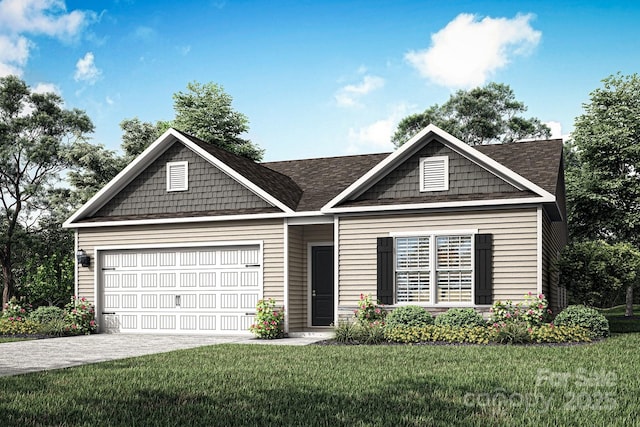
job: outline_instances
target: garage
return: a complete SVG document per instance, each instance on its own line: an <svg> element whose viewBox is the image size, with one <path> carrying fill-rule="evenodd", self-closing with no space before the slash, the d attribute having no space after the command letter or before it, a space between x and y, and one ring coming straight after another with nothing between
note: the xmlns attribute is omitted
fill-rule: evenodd
<svg viewBox="0 0 640 427"><path fill-rule="evenodd" d="M98 302L102 331L114 333L246 333L254 319L253 315L257 301L262 297L261 245L226 245L196 247L104 250L99 252L99 285L102 298Z"/></svg>

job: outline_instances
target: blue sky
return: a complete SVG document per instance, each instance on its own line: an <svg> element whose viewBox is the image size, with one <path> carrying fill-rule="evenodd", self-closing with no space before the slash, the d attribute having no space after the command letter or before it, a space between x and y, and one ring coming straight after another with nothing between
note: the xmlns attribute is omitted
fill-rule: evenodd
<svg viewBox="0 0 640 427"><path fill-rule="evenodd" d="M525 114L552 123L556 133L569 134L591 91L599 87L603 78L619 71L626 75L640 70L640 5L632 1L344 1L270 1L0 0L0 75L18 74L35 90L55 90L63 96L67 107L85 109L97 128L92 141L118 150L121 134L118 124L125 118L137 117L146 121L173 119L172 93L185 90L188 81L219 83L234 98L234 108L248 116L250 123L249 138L266 150L265 161L390 151L389 137L400 118L446 100L452 92L492 81L509 84L530 110Z"/></svg>

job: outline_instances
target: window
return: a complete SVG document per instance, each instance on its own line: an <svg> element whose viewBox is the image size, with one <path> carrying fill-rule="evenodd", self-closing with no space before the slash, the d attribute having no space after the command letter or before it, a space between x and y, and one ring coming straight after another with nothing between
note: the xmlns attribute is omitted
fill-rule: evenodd
<svg viewBox="0 0 640 427"><path fill-rule="evenodd" d="M448 156L434 156L420 159L420 192L433 191L444 191L448 190L449 181L448 160Z"/></svg>
<svg viewBox="0 0 640 427"><path fill-rule="evenodd" d="M188 162L183 161L181 162L173 162L167 163L166 167L167 171L167 191L184 191L188 189Z"/></svg>
<svg viewBox="0 0 640 427"><path fill-rule="evenodd" d="M473 271L472 248L472 235L434 235L399 237L395 237L395 303L472 303L472 283Z"/></svg>

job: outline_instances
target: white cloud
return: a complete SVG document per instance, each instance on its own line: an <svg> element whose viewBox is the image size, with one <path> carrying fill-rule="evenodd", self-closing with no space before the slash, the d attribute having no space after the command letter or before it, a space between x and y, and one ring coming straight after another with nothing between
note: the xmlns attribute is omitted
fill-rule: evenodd
<svg viewBox="0 0 640 427"><path fill-rule="evenodd" d="M29 50L34 43L25 36L29 35L43 35L63 40L69 40L79 35L86 26L97 19L95 12L74 10L68 13L64 0L0 0L0 76L11 74L21 76L28 60Z"/></svg>
<svg viewBox="0 0 640 427"><path fill-rule="evenodd" d="M148 41L152 41L156 37L157 33L156 30L150 27L146 26L138 26L135 30L133 34L133 37L140 40L148 42Z"/></svg>
<svg viewBox="0 0 640 427"><path fill-rule="evenodd" d="M62 91L61 90L58 86L52 83L47 83L41 82L32 87L31 90L32 92L37 93L43 94L46 93L54 93L58 95L62 95Z"/></svg>
<svg viewBox="0 0 640 427"><path fill-rule="evenodd" d="M0 78L12 74L22 76L22 67L26 64L29 54L30 43L26 38L19 36L10 36L0 35Z"/></svg>
<svg viewBox="0 0 640 427"><path fill-rule="evenodd" d="M106 96L105 101L109 106L111 106L115 104L115 102L110 96Z"/></svg>
<svg viewBox="0 0 640 427"><path fill-rule="evenodd" d="M383 87L385 82L383 78L377 76L365 75L360 83L356 84L347 85L338 90L334 97L338 105L342 107L353 107L359 105L358 100L362 97L373 91Z"/></svg>
<svg viewBox="0 0 640 427"><path fill-rule="evenodd" d="M538 44L542 33L533 29L529 22L535 17L531 14L517 15L514 19L486 17L482 19L470 14L460 14L442 29L431 36L431 45L428 49L408 52L404 58L417 69L422 76L440 85L453 88L469 88L484 84L491 75L508 64L513 56L529 54Z"/></svg>
<svg viewBox="0 0 640 427"><path fill-rule="evenodd" d="M391 141L394 132L400 120L407 115L409 108L406 104L401 104L394 107L390 115L358 129L350 128L348 132L348 136L349 144L346 151L350 154L393 151L394 147Z"/></svg>
<svg viewBox="0 0 640 427"><path fill-rule="evenodd" d="M94 61L94 56L92 52L87 52L84 57L78 60L76 64L76 70L73 78L77 81L84 81L90 84L94 84L97 81L101 74L101 71L95 66Z"/></svg>
<svg viewBox="0 0 640 427"><path fill-rule="evenodd" d="M550 128L551 132L551 138L553 139L562 138L562 127L560 122L554 121L551 121L543 123Z"/></svg>

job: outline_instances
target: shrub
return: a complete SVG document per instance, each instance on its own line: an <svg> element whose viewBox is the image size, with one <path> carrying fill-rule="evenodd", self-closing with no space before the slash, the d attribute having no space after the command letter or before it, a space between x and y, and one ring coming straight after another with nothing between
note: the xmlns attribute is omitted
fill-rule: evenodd
<svg viewBox="0 0 640 427"><path fill-rule="evenodd" d="M432 315L428 311L421 307L413 305L409 305L405 306L401 306L394 309L387 317L385 322L388 327L403 326L416 326L418 327L428 325L432 325L434 322Z"/></svg>
<svg viewBox="0 0 640 427"><path fill-rule="evenodd" d="M554 324L557 326L579 326L589 331L593 339L605 337L609 335L609 325L606 317L593 308L587 307L583 305L573 305L566 308L555 317Z"/></svg>
<svg viewBox="0 0 640 427"><path fill-rule="evenodd" d="M29 319L35 322L44 324L54 320L59 320L64 319L65 315L64 310L58 307L54 306L40 306L29 315Z"/></svg>
<svg viewBox="0 0 640 427"><path fill-rule="evenodd" d="M553 324L545 324L540 326L531 328L530 334L532 342L541 343L554 343L577 342L591 342L591 334L587 329L577 326L556 326Z"/></svg>
<svg viewBox="0 0 640 427"><path fill-rule="evenodd" d="M496 331L492 336L492 340L497 343L504 344L519 344L531 342L530 328L526 323L519 321L512 321L510 322L506 322L495 324L490 327Z"/></svg>
<svg viewBox="0 0 640 427"><path fill-rule="evenodd" d="M380 307L379 303L372 301L371 297L368 293L367 295L361 294L358 303L358 309L354 310L354 315L358 323L364 325L376 322L384 322L387 312Z"/></svg>
<svg viewBox="0 0 640 427"><path fill-rule="evenodd" d="M503 303L502 301L496 301L490 310L491 315L490 318L490 323L502 323L509 322L524 323L529 326L538 326L547 321L552 312L548 308L548 302L543 294L536 295L530 292L524 296L524 301L514 304L509 300Z"/></svg>
<svg viewBox="0 0 640 427"><path fill-rule="evenodd" d="M69 325L61 318L56 318L43 323L39 324L37 332L43 335L52 336L64 336L69 335Z"/></svg>
<svg viewBox="0 0 640 427"><path fill-rule="evenodd" d="M436 316L434 324L440 326L465 327L486 326L486 322L480 313L476 312L473 308L451 308L446 312Z"/></svg>
<svg viewBox="0 0 640 427"><path fill-rule="evenodd" d="M16 321L5 318L0 318L0 335L32 335L37 333L38 331L39 324L29 320Z"/></svg>
<svg viewBox="0 0 640 427"><path fill-rule="evenodd" d="M4 309L1 317L10 321L21 322L26 321L30 310L32 305L20 303L17 298L13 297L9 302L5 304Z"/></svg>
<svg viewBox="0 0 640 427"><path fill-rule="evenodd" d="M81 298L72 297L70 302L65 307L65 321L67 325L67 331L71 334L89 334L97 330L97 324L95 320L95 307L83 297Z"/></svg>
<svg viewBox="0 0 640 427"><path fill-rule="evenodd" d="M337 342L348 344L378 344L385 341L384 327L384 323L377 321L366 324L362 324L358 322L341 321L334 331L334 337Z"/></svg>
<svg viewBox="0 0 640 427"><path fill-rule="evenodd" d="M271 339L282 338L284 334L284 319L285 317L284 310L276 307L276 301L272 297L267 300L262 299L258 301L256 308L257 313L256 316L255 323L251 325L249 329L260 339Z"/></svg>
<svg viewBox="0 0 640 427"><path fill-rule="evenodd" d="M399 326L389 327L385 328L385 337L388 341L404 343L433 342L463 343L486 344L490 342L494 333L494 329L483 326L470 327L466 328L446 326L428 325L418 327L397 325Z"/></svg>

